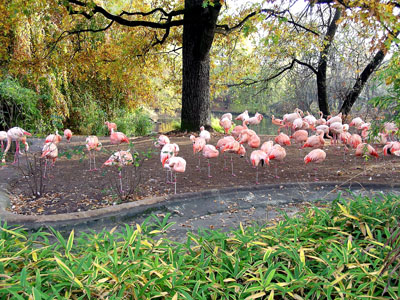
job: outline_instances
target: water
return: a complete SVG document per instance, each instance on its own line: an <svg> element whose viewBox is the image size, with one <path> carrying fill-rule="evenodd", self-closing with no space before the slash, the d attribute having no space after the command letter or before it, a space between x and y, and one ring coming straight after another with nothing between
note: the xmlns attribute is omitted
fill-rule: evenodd
<svg viewBox="0 0 400 300"><path fill-rule="evenodd" d="M278 127L272 124L271 118L268 116L264 116L264 118L259 125L250 125L249 128L256 131L258 134L269 135L276 135ZM180 117L174 117L176 118L170 117L172 118L160 118L155 125L154 131L157 132L165 133L176 129L174 126L177 122L180 123ZM221 112L212 112L212 116L218 118L220 117L225 113ZM242 125L242 122L237 120L233 120L236 125ZM239 115L239 113L232 113L233 119Z"/></svg>

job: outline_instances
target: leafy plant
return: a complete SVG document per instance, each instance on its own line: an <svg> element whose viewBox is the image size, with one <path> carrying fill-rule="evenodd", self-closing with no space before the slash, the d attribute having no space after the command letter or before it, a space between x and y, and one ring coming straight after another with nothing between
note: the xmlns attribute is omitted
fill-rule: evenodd
<svg viewBox="0 0 400 300"><path fill-rule="evenodd" d="M66 237L54 230L49 233L40 231L29 234L21 227L11 227L4 222L0 228L0 269L2 276L0 298L9 299L41 298L46 299L94 299L98 298L119 299L131 298L136 299L301 299L400 299L400 277L395 274L398 263L394 249L398 246L398 231L392 229L397 227L400 213L400 196L382 195L375 198L356 196L346 199L339 196L331 205L330 209L309 208L300 216L291 218L284 214L282 220L269 225L241 226L228 232L204 229L197 234L188 232L185 243L175 242L165 238L165 231L174 224L168 222L169 213L162 219L152 216L146 219L142 225L130 226L93 233L81 233L77 236L73 231ZM56 241L49 241L50 234Z"/></svg>

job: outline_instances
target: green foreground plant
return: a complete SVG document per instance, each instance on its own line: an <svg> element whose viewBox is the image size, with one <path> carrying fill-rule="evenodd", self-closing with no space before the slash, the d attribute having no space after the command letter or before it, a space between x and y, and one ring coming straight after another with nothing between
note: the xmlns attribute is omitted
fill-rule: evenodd
<svg viewBox="0 0 400 300"><path fill-rule="evenodd" d="M115 230L89 234L82 233L76 238L73 230L66 240L59 232L52 230L56 243L49 242L49 233L41 231L28 234L21 228L11 228L5 224L0 228L0 272L1 276L0 299L218 299L400 299L400 283L398 273L395 268L399 261L399 251L392 251L400 248L398 229L400 212L400 196L383 195L372 199L359 196L349 199L339 198L333 202L330 209L310 208L298 218L287 217L272 226L258 226L244 227L225 233L205 229L197 235L188 232L186 242L180 244L161 237L172 224L168 222L168 215L162 220L150 216L141 226L132 227L127 225L119 233Z"/></svg>

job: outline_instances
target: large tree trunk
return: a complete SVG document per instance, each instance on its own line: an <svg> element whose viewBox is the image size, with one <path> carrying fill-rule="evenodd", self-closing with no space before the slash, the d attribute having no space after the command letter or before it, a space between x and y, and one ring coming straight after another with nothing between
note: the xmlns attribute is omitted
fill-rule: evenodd
<svg viewBox="0 0 400 300"><path fill-rule="evenodd" d="M181 127L182 130L199 130L200 126L204 126L210 128L211 123L210 114L210 85L209 81L210 59L209 55L215 32L215 28L217 20L221 8L220 4L203 8L203 0L185 0L185 10L188 10L184 17L183 40L183 71L182 94Z"/></svg>
<svg viewBox="0 0 400 300"><path fill-rule="evenodd" d="M329 110L327 90L327 86L326 77L327 69L328 53L337 29L337 22L341 15L341 8L336 8L334 16L330 23L328 27L327 32L324 38L324 47L320 54L317 72L316 77L317 75L317 88L319 108L322 113L323 113L325 117L330 114Z"/></svg>
<svg viewBox="0 0 400 300"><path fill-rule="evenodd" d="M347 95L341 107L340 111L343 115L347 116L350 112L353 105L357 99L371 74L372 74L383 60L387 51L379 50L375 55L372 60L365 68L356 81L353 87Z"/></svg>

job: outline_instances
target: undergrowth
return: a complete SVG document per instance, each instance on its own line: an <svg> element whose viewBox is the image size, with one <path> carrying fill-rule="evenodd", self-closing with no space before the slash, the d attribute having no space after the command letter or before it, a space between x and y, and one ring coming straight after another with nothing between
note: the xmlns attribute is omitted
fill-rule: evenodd
<svg viewBox="0 0 400 300"><path fill-rule="evenodd" d="M168 222L168 216L161 220L155 217L148 218L141 226L132 227L127 225L119 232L115 230L89 234L83 233L76 237L73 230L66 239L58 232L47 233L43 231L27 234L22 227L12 228L4 223L0 232L0 272L1 276L0 299L213 299L400 299L398 266L400 242L398 231L400 214L400 196L383 195L372 199L359 196L349 199L339 198L333 202L330 209L311 208L296 218L287 217L272 226L257 226L241 227L227 233L205 229L198 234L188 233L186 242L180 243L162 237L172 224ZM54 243L49 242L49 234L57 239Z"/></svg>

